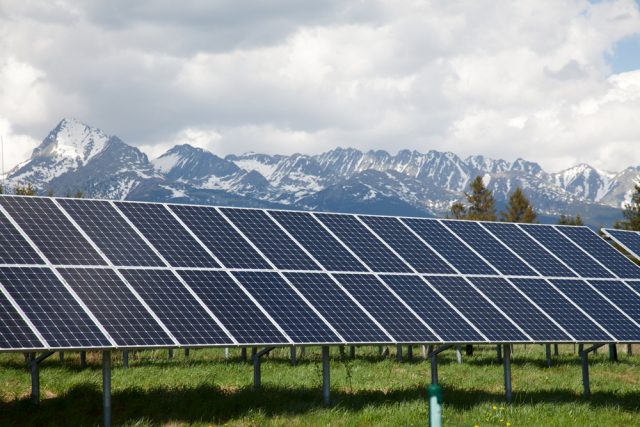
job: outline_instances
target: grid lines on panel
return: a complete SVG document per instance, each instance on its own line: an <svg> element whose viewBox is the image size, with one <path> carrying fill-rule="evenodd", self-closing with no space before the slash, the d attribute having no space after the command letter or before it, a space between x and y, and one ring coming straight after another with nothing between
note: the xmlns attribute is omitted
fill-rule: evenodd
<svg viewBox="0 0 640 427"><path fill-rule="evenodd" d="M593 257L599 261L621 278L640 278L640 267L631 261L589 229L585 227L568 227L557 227L557 229L567 236Z"/></svg>
<svg viewBox="0 0 640 427"><path fill-rule="evenodd" d="M476 222L464 221L448 221L444 220L443 224L450 229L503 274L505 275L526 276L539 276L517 257L510 252L507 248L502 245Z"/></svg>
<svg viewBox="0 0 640 427"><path fill-rule="evenodd" d="M494 275L497 273L493 269L455 237L455 235L444 226L435 220L415 219L401 219L406 224L435 250L446 259L459 271L464 274L481 274Z"/></svg>
<svg viewBox="0 0 640 427"><path fill-rule="evenodd" d="M13 306L4 294L0 292L0 349L23 349L43 348L43 345L28 325Z"/></svg>
<svg viewBox="0 0 640 427"><path fill-rule="evenodd" d="M291 288L277 273L263 272L234 272L233 274L289 336L295 343L343 343L320 318Z"/></svg>
<svg viewBox="0 0 640 427"><path fill-rule="evenodd" d="M109 202L84 200L60 199L59 202L62 206L89 237L114 265L121 266L165 266L160 259L136 233L114 208Z"/></svg>
<svg viewBox="0 0 640 427"><path fill-rule="evenodd" d="M640 297L621 282L615 281L607 281L589 280L589 283L637 322L640 322ZM635 290L640 292L640 289L636 284Z"/></svg>
<svg viewBox="0 0 640 427"><path fill-rule="evenodd" d="M436 342L441 341L434 335L421 323L415 317L375 276L364 274L339 274L334 276L338 281L398 342L414 343L429 342Z"/></svg>
<svg viewBox="0 0 640 427"><path fill-rule="evenodd" d="M640 256L640 232L611 229L606 229L606 232L615 240L633 252L636 258Z"/></svg>
<svg viewBox="0 0 640 427"><path fill-rule="evenodd" d="M0 268L0 281L21 309L52 348L74 348L107 347L112 346L109 341L50 269L40 268Z"/></svg>
<svg viewBox="0 0 640 427"><path fill-rule="evenodd" d="M251 344L262 343L266 344L287 343L289 342L273 324L240 288L226 272L214 271L180 271L179 274L237 341L242 344Z"/></svg>
<svg viewBox="0 0 640 427"><path fill-rule="evenodd" d="M577 276L552 255L540 246L530 237L514 224L494 222L482 223L486 228L512 250L525 260L530 265L543 275L550 277L574 277Z"/></svg>
<svg viewBox="0 0 640 427"><path fill-rule="evenodd" d="M122 270L122 274L129 283L149 306L177 340L183 345L204 345L231 344L232 341L219 326L194 298L172 272L165 270Z"/></svg>
<svg viewBox="0 0 640 427"><path fill-rule="evenodd" d="M571 337L566 334L555 324L550 320L537 308L532 304L509 284L505 279L499 278L471 278L470 280L506 314L511 318L531 336L535 341L571 341Z"/></svg>
<svg viewBox="0 0 640 427"><path fill-rule="evenodd" d="M374 271L383 272L411 272L410 268L406 265L375 236L353 216L334 214L319 214L315 216L326 226L344 243L362 260Z"/></svg>
<svg viewBox="0 0 640 427"><path fill-rule="evenodd" d="M44 262L38 254L33 249L20 233L6 217L1 211L0 214L0 263L5 264L29 264L33 265L38 264L42 265Z"/></svg>
<svg viewBox="0 0 640 427"><path fill-rule="evenodd" d="M114 271L106 269L69 269L58 269L67 282L119 346L148 346L173 345L174 343L157 322L145 309Z"/></svg>
<svg viewBox="0 0 640 427"><path fill-rule="evenodd" d="M336 329L344 339L350 342L377 343L382 342L390 342L389 337L338 287L328 275L316 273L287 273L286 276L290 281L318 310Z"/></svg>
<svg viewBox="0 0 640 427"><path fill-rule="evenodd" d="M457 277L432 277L426 278L429 282L478 328L482 331L485 336L494 342L505 342L528 341L529 339L513 325L508 320L504 315L497 310L487 301L468 283L463 278Z"/></svg>
<svg viewBox="0 0 640 427"><path fill-rule="evenodd" d="M217 263L180 224L163 205L157 204L116 202L117 206L167 261L173 267L194 267L213 268L220 267Z"/></svg>
<svg viewBox="0 0 640 427"><path fill-rule="evenodd" d="M363 272L368 270L363 265L316 221L311 214L303 212L277 211L270 211L270 214L317 260L328 270L333 271L350 271Z"/></svg>
<svg viewBox="0 0 640 427"><path fill-rule="evenodd" d="M291 239L262 211L249 209L223 209L222 210L225 216L237 226L242 232L265 256L269 258L276 267L283 269L308 270L320 270L319 266Z"/></svg>
<svg viewBox="0 0 640 427"><path fill-rule="evenodd" d="M554 280L553 282L560 290L577 304L595 320L619 340L625 340L638 341L640 338L640 328L633 323L608 302L587 285L585 282L576 280Z"/></svg>
<svg viewBox="0 0 640 427"><path fill-rule="evenodd" d="M591 277L612 278L613 276L587 255L581 251L558 231L550 226L519 224L522 228L540 243L557 256L575 271L583 277Z"/></svg>
<svg viewBox="0 0 640 427"><path fill-rule="evenodd" d="M361 216L361 219L393 249L418 272L423 273L455 274L452 268L414 235L396 218L390 217Z"/></svg>
<svg viewBox="0 0 640 427"><path fill-rule="evenodd" d="M227 221L221 214L211 207L200 207L181 205L172 205L170 208L220 261L225 267L247 269L271 269L270 265L262 257Z"/></svg>
<svg viewBox="0 0 640 427"><path fill-rule="evenodd" d="M59 265L106 265L106 263L58 208L51 199L47 199L32 197L0 197L0 203L8 212L51 263Z"/></svg>
<svg viewBox="0 0 640 427"><path fill-rule="evenodd" d="M569 302L548 283L544 280L540 279L513 279L512 283L522 291L578 341L592 342L605 341L610 341L612 338L598 327L586 316Z"/></svg>
<svg viewBox="0 0 640 427"><path fill-rule="evenodd" d="M486 340L418 276L397 276L387 275L384 279L388 286L396 292L424 321L428 323L443 340L454 342L480 342Z"/></svg>

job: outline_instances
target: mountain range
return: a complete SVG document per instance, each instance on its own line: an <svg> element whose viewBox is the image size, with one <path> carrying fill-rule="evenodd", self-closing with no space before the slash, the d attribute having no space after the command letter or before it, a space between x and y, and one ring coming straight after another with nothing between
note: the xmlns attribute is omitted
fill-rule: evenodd
<svg viewBox="0 0 640 427"><path fill-rule="evenodd" d="M475 155L464 159L450 152L401 150L394 155L384 151L363 152L352 148L338 148L316 155L274 155L251 153L221 157L211 152L185 144L175 146L157 158L151 160L141 151L118 138L74 119L63 119L33 152L31 157L7 173L7 188L31 183L43 194L67 195L81 191L86 197L99 198L278 208L418 216L444 216L452 203L461 199L471 180L479 175L493 192L499 208L504 206L509 195L517 186L521 186L539 214L542 222L555 222L560 214L581 215L590 226L609 225L621 216L621 207L628 201L634 185L640 176L640 166L629 167L619 172L608 172L583 164L555 173L546 172L536 163L521 159L512 162Z"/></svg>

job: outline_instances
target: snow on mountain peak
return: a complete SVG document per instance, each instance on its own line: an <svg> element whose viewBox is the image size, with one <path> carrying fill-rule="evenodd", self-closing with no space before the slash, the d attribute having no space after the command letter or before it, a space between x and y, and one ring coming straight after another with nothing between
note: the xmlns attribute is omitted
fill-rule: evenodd
<svg viewBox="0 0 640 427"><path fill-rule="evenodd" d="M100 130L89 126L76 119L69 118L65 118L57 126L34 152L31 158L40 157L62 158L74 160L83 165L90 159L104 150L110 137Z"/></svg>

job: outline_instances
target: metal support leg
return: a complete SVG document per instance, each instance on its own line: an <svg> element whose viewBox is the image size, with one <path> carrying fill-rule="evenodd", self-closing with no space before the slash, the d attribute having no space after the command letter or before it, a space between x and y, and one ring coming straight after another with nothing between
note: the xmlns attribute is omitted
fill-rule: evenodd
<svg viewBox="0 0 640 427"><path fill-rule="evenodd" d="M31 353L29 366L30 368L32 389L31 394L32 401L35 405L39 404L40 396L39 371L39 366L36 357L36 353Z"/></svg>
<svg viewBox="0 0 640 427"><path fill-rule="evenodd" d="M397 346L396 358L397 362L402 362L403 360L402 347L399 343Z"/></svg>
<svg viewBox="0 0 640 427"><path fill-rule="evenodd" d="M551 355L551 346L550 344L546 344L545 346L546 358L546 363L548 368L550 368L552 366Z"/></svg>
<svg viewBox="0 0 640 427"><path fill-rule="evenodd" d="M85 351L81 351L80 354L80 364L81 368L85 368L86 366L86 353Z"/></svg>
<svg viewBox="0 0 640 427"><path fill-rule="evenodd" d="M558 344L554 344L554 356L559 356L559 346Z"/></svg>
<svg viewBox="0 0 640 427"><path fill-rule="evenodd" d="M627 344L627 354L628 356L632 356L633 352L632 348L632 344Z"/></svg>
<svg viewBox="0 0 640 427"><path fill-rule="evenodd" d="M410 345L407 348L407 357L408 361L413 361L413 347L414 346Z"/></svg>
<svg viewBox="0 0 640 427"><path fill-rule="evenodd" d="M438 384L438 377L437 356L437 352L434 351L430 353L431 369L431 383L434 384Z"/></svg>
<svg viewBox="0 0 640 427"><path fill-rule="evenodd" d="M457 363L460 364L462 363L462 361L461 346L459 345L457 346L456 347L456 353Z"/></svg>
<svg viewBox="0 0 640 427"><path fill-rule="evenodd" d="M340 359L343 360L345 359L345 348L342 344L340 347L339 345L339 351Z"/></svg>
<svg viewBox="0 0 640 427"><path fill-rule="evenodd" d="M111 351L103 351L103 427L111 427L111 407L112 409L111 400Z"/></svg>
<svg viewBox="0 0 640 427"><path fill-rule="evenodd" d="M59 352L59 359L62 364L64 361L64 352Z"/></svg>
<svg viewBox="0 0 640 427"><path fill-rule="evenodd" d="M168 359L173 359L173 349L169 348L171 349L168 349Z"/></svg>
<svg viewBox="0 0 640 427"><path fill-rule="evenodd" d="M378 355L381 357L383 354L383 346L378 346Z"/></svg>
<svg viewBox="0 0 640 427"><path fill-rule="evenodd" d="M241 347L241 353L240 358L242 362L246 362L247 360L247 350L244 346L242 349Z"/></svg>
<svg viewBox="0 0 640 427"><path fill-rule="evenodd" d="M326 407L330 405L330 375L329 352L329 346L322 346L322 362L323 384L323 403Z"/></svg>
<svg viewBox="0 0 640 427"><path fill-rule="evenodd" d="M615 344L609 344L609 357L610 361L618 362L617 349L617 345Z"/></svg>
<svg viewBox="0 0 640 427"><path fill-rule="evenodd" d="M254 370L254 389L258 390L261 386L261 356L269 354L275 347L269 347L264 349L259 352L257 350L254 346L255 352L252 349L252 355Z"/></svg>
<svg viewBox="0 0 640 427"><path fill-rule="evenodd" d="M502 364L502 345L498 344L496 347L496 357L497 363Z"/></svg>
<svg viewBox="0 0 640 427"><path fill-rule="evenodd" d="M473 354L473 345L466 345L465 349L467 357L468 356L472 356Z"/></svg>
<svg viewBox="0 0 640 427"><path fill-rule="evenodd" d="M189 348L185 348L184 350L184 354L185 358L189 358L190 354L190 350Z"/></svg>
<svg viewBox="0 0 640 427"><path fill-rule="evenodd" d="M252 361L253 359L257 353L257 347L252 347L251 351L251 355Z"/></svg>
<svg viewBox="0 0 640 427"><path fill-rule="evenodd" d="M297 363L297 359L296 348L293 346L291 346L290 349L291 364L296 367Z"/></svg>
<svg viewBox="0 0 640 427"><path fill-rule="evenodd" d="M355 357L356 351L356 347L354 346L350 346L350 356L348 356L352 359L356 358Z"/></svg>
<svg viewBox="0 0 640 427"><path fill-rule="evenodd" d="M421 346L422 356L423 360L426 360L427 358L427 347L424 345Z"/></svg>
<svg viewBox="0 0 640 427"><path fill-rule="evenodd" d="M229 358L229 349L230 348L226 347L224 349L224 356L225 360L228 360Z"/></svg>
<svg viewBox="0 0 640 427"><path fill-rule="evenodd" d="M511 347L508 345L504 345L504 369L505 391L506 400L509 404L512 399L512 394L511 373L511 364L510 366L511 358Z"/></svg>
<svg viewBox="0 0 640 427"><path fill-rule="evenodd" d="M301 347L300 350L299 358L303 358L305 354L305 347Z"/></svg>
<svg viewBox="0 0 640 427"><path fill-rule="evenodd" d="M588 354L582 348L580 351L580 355L582 367L582 372L583 390L584 396L588 398L590 395L589 371L588 358Z"/></svg>

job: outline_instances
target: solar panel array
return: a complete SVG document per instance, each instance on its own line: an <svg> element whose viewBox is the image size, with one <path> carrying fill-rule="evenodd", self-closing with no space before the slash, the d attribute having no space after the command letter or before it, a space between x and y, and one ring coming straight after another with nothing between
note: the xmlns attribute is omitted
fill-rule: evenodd
<svg viewBox="0 0 640 427"><path fill-rule="evenodd" d="M199 206L11 196L0 196L0 351L57 350L67 349L336 344L559 342L640 342L640 268L586 227L532 225ZM607 230L608 234L633 254L640 255L640 234Z"/></svg>

